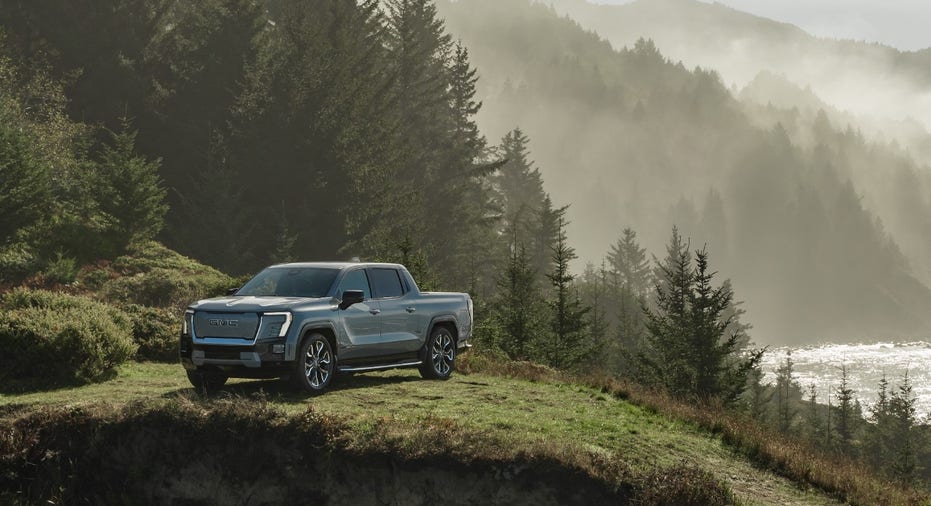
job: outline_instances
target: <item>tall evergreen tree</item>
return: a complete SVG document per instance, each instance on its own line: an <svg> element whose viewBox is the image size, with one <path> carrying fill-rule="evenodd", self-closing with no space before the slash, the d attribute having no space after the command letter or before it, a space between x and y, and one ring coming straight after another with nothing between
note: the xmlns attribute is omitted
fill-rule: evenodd
<svg viewBox="0 0 931 506"><path fill-rule="evenodd" d="M800 389L798 384L794 377L794 363L791 358L791 352L787 352L785 360L776 370L776 389L777 411L777 426L780 432L785 433L792 431L797 413L796 404L797 398L800 398Z"/></svg>
<svg viewBox="0 0 931 506"><path fill-rule="evenodd" d="M549 304L552 314L550 323L552 340L546 348L548 363L557 368L575 368L585 359L590 357L593 350L586 332L587 316L591 308L583 305L574 289L573 283L574 277L569 270L569 262L577 258L574 249L568 244L565 215L566 207L556 209L556 241L551 248L552 270L546 274L551 284L552 294Z"/></svg>
<svg viewBox="0 0 931 506"><path fill-rule="evenodd" d="M125 119L121 132L111 132L112 145L103 145L95 181L98 192L97 204L107 223L107 231L114 241L114 246L120 250L135 242L153 239L162 228L168 207L165 201L167 192L158 173L160 160L150 161L135 153L136 132L131 130L131 123Z"/></svg>
<svg viewBox="0 0 931 506"><path fill-rule="evenodd" d="M887 449L891 458L891 470L894 477L904 483L912 483L921 469L922 453L927 451L925 444L925 436L922 430L918 425L917 406L917 398L914 393L907 371L896 389L889 398L889 418L891 422L892 442L892 447Z"/></svg>
<svg viewBox="0 0 931 506"><path fill-rule="evenodd" d="M619 286L626 287L633 296L638 299L645 297L650 287L651 271L645 248L641 248L637 240L635 231L628 227L622 231L622 236L612 245L608 254L608 261Z"/></svg>
<svg viewBox="0 0 931 506"><path fill-rule="evenodd" d="M543 189L541 173L530 158L529 149L529 139L520 128L515 128L504 136L499 146L499 156L506 161L492 179L498 194L498 204L502 217L502 229L505 234L515 237L526 244L533 239L534 218L543 207L546 195Z"/></svg>
<svg viewBox="0 0 931 506"><path fill-rule="evenodd" d="M841 382L835 391L837 401L836 412L836 431L838 438L837 443L841 452L849 454L856 454L856 449L853 444L854 439L857 429L857 422L860 418L859 405L856 400L855 396L855 392L849 384L848 372L846 364L841 364Z"/></svg>
<svg viewBox="0 0 931 506"><path fill-rule="evenodd" d="M724 316L733 303L733 292L727 283L715 288L712 282L714 274L708 270L708 254L704 249L696 252L695 268L692 267L691 255L674 227L665 261L658 263L659 275L655 290L656 296L655 309L645 308L650 342L654 356L645 360L656 371L669 390L676 394L697 396L703 398L717 397L728 403L735 402L746 386L749 373L759 364L763 350L746 352L741 346L743 338L739 333L728 334L728 329L732 327L733 317Z"/></svg>
<svg viewBox="0 0 931 506"><path fill-rule="evenodd" d="M501 346L511 359L525 360L531 358L543 330L542 299L539 292L536 275L530 263L524 246L520 243L513 243L508 262L498 281L498 290L496 310L504 331L503 341Z"/></svg>

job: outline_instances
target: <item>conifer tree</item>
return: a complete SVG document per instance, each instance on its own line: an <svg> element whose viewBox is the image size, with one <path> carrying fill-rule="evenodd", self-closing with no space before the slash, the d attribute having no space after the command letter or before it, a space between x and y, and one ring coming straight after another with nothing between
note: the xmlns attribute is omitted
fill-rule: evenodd
<svg viewBox="0 0 931 506"><path fill-rule="evenodd" d="M846 364L841 364L841 384L836 388L835 393L837 399L836 414L836 431L838 438L837 443L841 452L849 454L855 454L856 450L853 445L853 442L857 427L857 421L860 417L859 406L856 402L855 396L855 392L849 384L848 372Z"/></svg>
<svg viewBox="0 0 931 506"><path fill-rule="evenodd" d="M160 160L149 161L135 153L136 131L130 131L131 125L129 121L124 119L122 132L111 132L112 145L103 145L95 180L98 190L97 205L107 223L107 227L116 247L122 249L134 242L151 239L161 230L164 224L164 218L168 208L165 199L167 192L158 173Z"/></svg>
<svg viewBox="0 0 931 506"><path fill-rule="evenodd" d="M511 359L524 360L531 358L535 351L534 348L543 330L542 300L539 293L536 274L531 266L524 245L518 242L512 244L508 262L498 281L498 303L495 307L504 331L503 341L501 346Z"/></svg>
<svg viewBox="0 0 931 506"><path fill-rule="evenodd" d="M635 231L628 227L622 231L622 236L612 245L608 254L608 261L612 269L612 273L617 279L617 284L627 289L635 298L639 299L645 296L649 290L651 271L645 248L641 248L637 240Z"/></svg>
<svg viewBox="0 0 931 506"><path fill-rule="evenodd" d="M891 460L891 466L892 475L901 482L908 484L912 483L921 469L921 455L925 448L925 440L922 430L918 427L917 406L917 398L914 394L907 370L896 390L892 394L889 399L889 419L891 423L892 447L887 449Z"/></svg>
<svg viewBox="0 0 931 506"><path fill-rule="evenodd" d="M794 363L791 358L791 350L786 355L784 362L777 368L776 375L777 422L777 426L780 432L785 433L789 433L792 429L797 412L795 406L796 393L799 389L798 385L794 377Z"/></svg>
<svg viewBox="0 0 931 506"><path fill-rule="evenodd" d="M871 407L867 419L870 423L867 428L865 439L865 455L867 459L875 469L882 469L893 460L892 453L896 443L896 437L894 429L895 425L891 408L889 386L885 372L878 384L876 403Z"/></svg>
<svg viewBox="0 0 931 506"><path fill-rule="evenodd" d="M806 402L806 415L805 419L806 423L807 436L810 441L816 444L820 444L823 440L823 433L824 429L823 422L818 401L816 385L812 382L808 387L808 399Z"/></svg>
<svg viewBox="0 0 931 506"><path fill-rule="evenodd" d="M758 350L747 353L741 347L744 338L737 332L728 334L728 329L732 328L733 316L724 316L733 302L733 292L727 283L715 288L712 282L714 274L708 267L708 253L704 250L696 251L696 261L693 269L690 253L678 234L678 230L674 228L665 261L658 263L655 309L645 308L650 343L654 356L644 360L659 376L668 389L675 394L707 398L716 397L727 403L735 402L747 384L747 378L751 370L758 366L763 350Z"/></svg>
<svg viewBox="0 0 931 506"><path fill-rule="evenodd" d="M506 161L492 179L498 194L498 204L502 217L502 228L517 236L521 242L527 243L533 239L533 218L543 207L545 195L542 184L542 177L538 168L534 167L534 163L529 157L529 139L520 128L515 128L504 136L498 149L500 157Z"/></svg>
<svg viewBox="0 0 931 506"><path fill-rule="evenodd" d="M555 211L556 221L555 225L556 239L551 249L552 270L546 274L551 284L552 293L549 305L552 312L550 323L551 330L550 337L551 341L546 348L548 363L556 368L570 368L578 366L584 359L589 358L592 351L591 344L586 334L587 316L591 308L583 305L573 287L574 276L569 269L569 262L577 258L573 247L569 246L565 228L566 222L564 215L567 207L562 207Z"/></svg>

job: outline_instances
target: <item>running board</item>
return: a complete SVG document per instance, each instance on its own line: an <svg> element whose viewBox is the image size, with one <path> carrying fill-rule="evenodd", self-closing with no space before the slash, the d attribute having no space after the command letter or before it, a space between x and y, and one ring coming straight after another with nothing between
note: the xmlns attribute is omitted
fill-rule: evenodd
<svg viewBox="0 0 931 506"><path fill-rule="evenodd" d="M338 372L362 372L408 367L417 366L422 364L422 361L418 360L414 361L387 364L364 366L341 366L337 367Z"/></svg>

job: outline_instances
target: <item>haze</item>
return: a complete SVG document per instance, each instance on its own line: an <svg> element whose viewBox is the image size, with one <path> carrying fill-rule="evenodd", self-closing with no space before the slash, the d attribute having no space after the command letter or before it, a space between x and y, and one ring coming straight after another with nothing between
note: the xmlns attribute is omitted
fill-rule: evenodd
<svg viewBox="0 0 931 506"><path fill-rule="evenodd" d="M779 1L757 0L725 0L717 2L702 0L706 3L719 3L735 9L781 22L790 23L817 37L839 39L847 39L885 44L901 50L915 51L931 47L931 33L927 28L927 21L931 19L931 4L923 0L890 0L879 2L872 0L783 0ZM596 4L619 5L630 4L632 0L592 0Z"/></svg>
<svg viewBox="0 0 931 506"><path fill-rule="evenodd" d="M647 250L660 257L674 224L698 247L708 245L715 270L732 279L758 342L799 344L830 340L837 342L882 339L917 339L931 334L931 170L927 167L931 156L931 93L931 51L904 53L890 47L819 39L794 26L696 0L642 0L624 5L596 5L580 0L550 0L533 4L525 0L464 0L437 3L450 31L466 45L480 76L479 91L484 104L478 124L493 143L518 125L531 138L530 149L557 204L569 204L570 237L581 258L577 272L588 262L598 266L624 227L633 227Z"/></svg>

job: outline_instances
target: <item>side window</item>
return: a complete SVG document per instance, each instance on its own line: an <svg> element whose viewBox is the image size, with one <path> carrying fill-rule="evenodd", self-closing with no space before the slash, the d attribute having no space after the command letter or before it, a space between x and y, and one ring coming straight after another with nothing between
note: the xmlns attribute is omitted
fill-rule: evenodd
<svg viewBox="0 0 931 506"><path fill-rule="evenodd" d="M358 269L348 273L341 282L338 291L337 296L341 296L342 292L346 290L363 290L365 299L371 299L371 292L368 278L364 269Z"/></svg>
<svg viewBox="0 0 931 506"><path fill-rule="evenodd" d="M375 294L377 298L397 297L403 295L404 291L397 270L388 268L374 268L370 270L371 278Z"/></svg>

